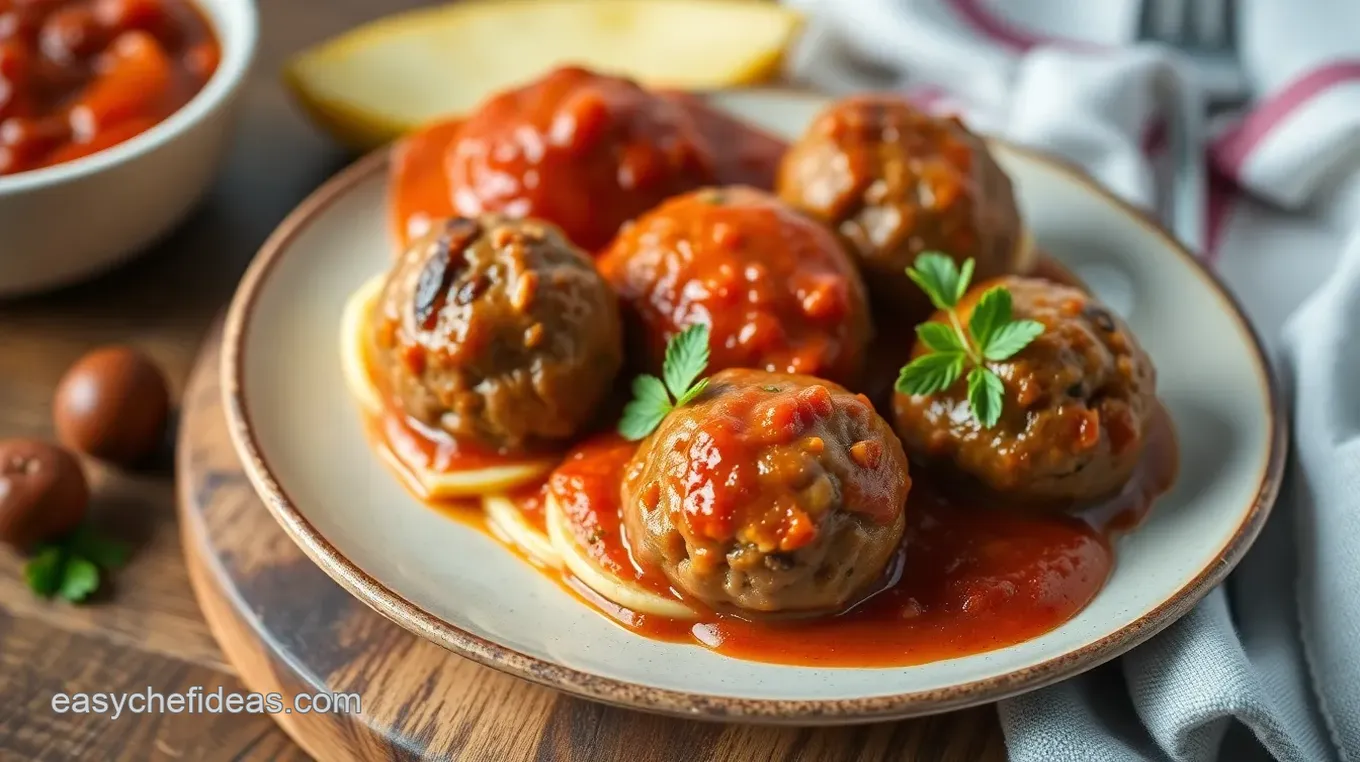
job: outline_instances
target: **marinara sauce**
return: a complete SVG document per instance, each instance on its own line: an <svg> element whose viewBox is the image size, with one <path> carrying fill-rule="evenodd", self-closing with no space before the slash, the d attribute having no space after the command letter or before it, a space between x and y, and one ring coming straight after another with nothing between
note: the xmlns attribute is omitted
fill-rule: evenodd
<svg viewBox="0 0 1360 762"><path fill-rule="evenodd" d="M710 106L700 96L674 92L652 92L628 80L566 66L522 87L491 98L466 118L435 122L403 139L395 152L392 170L392 224L400 249L425 232L433 220L488 211L540 218L558 225L576 245L593 252L603 248L622 224L668 198L703 186L744 184L771 190L784 143Z"/></svg>
<svg viewBox="0 0 1360 762"><path fill-rule="evenodd" d="M202 13L184 0L0 0L0 176L64 163L104 150L142 133L180 109L202 89L220 64L220 47Z"/></svg>
<svg viewBox="0 0 1360 762"><path fill-rule="evenodd" d="M1174 483L1179 457L1169 415L1159 408L1150 428L1147 447L1134 475L1119 493L1073 512L1028 511L954 487L923 468L913 471L913 486L906 505L907 531L876 587L844 610L828 616L782 619L752 618L714 611L668 585L661 571L637 558L622 515L618 484L635 447L609 434L583 447L549 479L549 487L564 506L579 541L602 569L659 594L675 598L699 612L695 621L676 620L629 609L591 589L567 571L554 571L564 585L620 626L651 639L699 645L744 660L796 665L864 668L912 665L991 651L1038 637L1072 619L1101 591L1115 564L1114 539L1143 521L1156 499Z"/></svg>

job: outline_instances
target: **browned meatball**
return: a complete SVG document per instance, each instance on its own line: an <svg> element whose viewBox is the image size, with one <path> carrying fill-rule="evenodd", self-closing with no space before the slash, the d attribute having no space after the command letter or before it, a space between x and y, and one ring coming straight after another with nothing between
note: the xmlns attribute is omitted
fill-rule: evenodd
<svg viewBox="0 0 1360 762"><path fill-rule="evenodd" d="M570 245L558 229L546 223L487 215L476 219L454 217L406 249L387 280L374 316L377 364L390 394L400 401L407 414L424 424L441 427L461 442L474 443L505 452L517 452L571 437L587 422L608 391L622 361L621 330L615 298L584 253Z"/></svg>
<svg viewBox="0 0 1360 762"><path fill-rule="evenodd" d="M1070 503L1102 497L1118 490L1128 479L1141 454L1155 407L1155 369L1126 325L1095 298L1079 290L1040 279L1013 276L975 286L959 305L965 323L982 292L1000 284L1012 293L1014 318L1041 321L1045 332L1009 360L989 365L1003 380L1005 393L1001 417L994 429L984 429L969 413L964 379L945 392L930 396L895 395L894 402L896 430L913 458L950 463L997 492L1021 502ZM946 314L937 312L932 321L948 322ZM926 351L918 342L913 356Z"/></svg>
<svg viewBox="0 0 1360 762"><path fill-rule="evenodd" d="M923 251L938 250L960 261L973 257L978 278L983 279L1019 272L1024 254L1021 224L1010 180L993 159L983 141L956 119L931 116L890 95L854 97L836 102L819 115L802 138L785 154L776 185L780 197L836 229L857 257L878 307L918 316L929 314L930 303L903 273Z"/></svg>
<svg viewBox="0 0 1360 762"><path fill-rule="evenodd" d="M710 370L741 367L814 375L852 384L860 374L872 330L866 293L856 268L831 232L787 206L771 194L748 187L707 188L670 199L621 232L598 262L601 271L618 293L626 314L637 318L629 321L630 337L644 368L659 372L668 340L693 323L706 323L712 332Z"/></svg>
<svg viewBox="0 0 1360 762"><path fill-rule="evenodd" d="M695 402L671 413L639 449L628 466L623 489L624 517L633 548L642 560L659 566L677 588L715 608L765 613L830 611L851 603L881 576L904 532L904 505L910 485L906 460L899 441L863 395L856 395L835 384L807 376L733 368L714 375L707 391Z"/></svg>

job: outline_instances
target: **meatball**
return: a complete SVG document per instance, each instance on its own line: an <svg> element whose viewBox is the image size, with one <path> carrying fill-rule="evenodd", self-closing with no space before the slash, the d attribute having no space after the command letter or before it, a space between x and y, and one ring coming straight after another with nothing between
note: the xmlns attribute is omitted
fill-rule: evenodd
<svg viewBox="0 0 1360 762"><path fill-rule="evenodd" d="M559 68L532 84L500 94L486 102L464 123L445 160L455 211L466 216L494 210L514 217L537 217L558 225L574 243L592 252L607 244L621 224L671 196L715 181L714 161L692 116L679 103L647 91L630 80L596 74L578 67Z"/></svg>
<svg viewBox="0 0 1360 762"><path fill-rule="evenodd" d="M833 611L852 603L881 577L904 533L904 504L911 484L902 446L866 398L814 377L734 368L712 376L709 388L697 401L670 414L630 460L622 489L623 513L633 550L642 561L658 566L678 589L715 608L763 613L807 613Z"/></svg>
<svg viewBox="0 0 1360 762"><path fill-rule="evenodd" d="M373 317L374 360L379 379L412 419L444 429L458 441L513 454L570 437L591 419L597 405L606 396L622 361L621 329L615 298L586 255L568 243L558 229L546 223L487 215L480 218L452 218L405 250L386 281Z"/></svg>
<svg viewBox="0 0 1360 762"><path fill-rule="evenodd" d="M1112 494L1128 480L1141 455L1155 406L1155 369L1126 325L1095 298L1080 290L1039 279L1012 276L975 286L958 305L965 323L982 293L996 285L1006 286L1012 295L1014 318L1038 320L1046 329L1037 339L1006 361L988 364L1003 379L1004 399L1000 420L993 429L984 429L969 413L964 379L944 392L932 396L894 395L895 427L912 458L950 464L997 493L1023 503L1070 505ZM930 320L949 323L942 311ZM918 341L914 355L927 351Z"/></svg>
<svg viewBox="0 0 1360 762"><path fill-rule="evenodd" d="M700 190L668 201L623 231L598 262L602 272L617 292L627 316L634 353L651 372L660 369L668 340L692 323L710 325L711 370L740 367L813 375L852 384L860 372L872 330L864 286L850 259L831 232L790 208L768 193L745 187Z"/></svg>
<svg viewBox="0 0 1360 762"><path fill-rule="evenodd" d="M985 143L955 118L933 117L892 96L862 96L838 101L819 115L802 138L786 153L778 174L777 190L782 199L836 229L857 257L878 306L922 318L932 309L926 297L904 274L922 251L942 251L960 262L973 257L978 279L985 279L1019 272L1027 254L1011 182L989 153Z"/></svg>

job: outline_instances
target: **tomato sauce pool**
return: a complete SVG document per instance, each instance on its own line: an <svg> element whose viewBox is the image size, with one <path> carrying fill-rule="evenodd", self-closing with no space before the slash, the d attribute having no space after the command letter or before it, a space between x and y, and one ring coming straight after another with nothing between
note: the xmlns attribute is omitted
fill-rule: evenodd
<svg viewBox="0 0 1360 762"><path fill-rule="evenodd" d="M108 148L146 131L182 107L201 90L219 65L220 48L207 21L197 9L183 0L0 0L0 176L65 163Z"/></svg>
<svg viewBox="0 0 1360 762"><path fill-rule="evenodd" d="M846 611L818 618L752 620L710 610L671 587L660 570L647 566L632 553L619 499L620 478L635 447L607 434L582 446L550 479L545 489L561 500L576 537L599 568L653 592L675 598L701 613L696 621L675 620L632 610L604 597L567 572L558 572L564 585L621 626L647 638L698 645L744 660L811 666L852 667L904 666L980 653L1020 643L1054 629L1080 612L1102 588L1115 564L1112 540L1144 519L1156 496L1168 489L1176 475L1177 449L1169 418L1160 408L1151 429L1145 456L1123 491L1110 499L1072 513L1047 513L1001 506L979 498L960 498L919 468L914 470L904 538L877 587ZM528 513L541 515L542 487L534 485L512 496Z"/></svg>

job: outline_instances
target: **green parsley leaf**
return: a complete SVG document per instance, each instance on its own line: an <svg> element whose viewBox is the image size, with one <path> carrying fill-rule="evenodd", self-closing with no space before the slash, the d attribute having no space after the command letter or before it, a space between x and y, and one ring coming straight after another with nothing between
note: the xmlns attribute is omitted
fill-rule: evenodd
<svg viewBox="0 0 1360 762"><path fill-rule="evenodd" d="M924 252L917 257L913 266L907 269L905 274L923 290L937 309L946 310L953 307L966 287L966 282L961 281L960 273L953 259L938 252ZM971 276L972 267L968 266L968 271Z"/></svg>
<svg viewBox="0 0 1360 762"><path fill-rule="evenodd" d="M59 539L42 547L25 564L24 575L28 585L35 594L44 598L59 596L73 603L81 603L100 586L101 578L100 568L109 569L122 565L127 560L128 548L123 543L99 537L87 524Z"/></svg>
<svg viewBox="0 0 1360 762"><path fill-rule="evenodd" d="M999 376L986 367L974 367L969 373L967 381L968 400L974 416L985 428L993 428L999 420L1004 398L1004 386Z"/></svg>
<svg viewBox="0 0 1360 762"><path fill-rule="evenodd" d="M926 322L917 325L916 332L919 339L925 346L935 352L965 352L966 348L961 342L957 333L949 326L935 322Z"/></svg>
<svg viewBox="0 0 1360 762"><path fill-rule="evenodd" d="M670 398L662 381L651 375L640 375L633 380L632 389L634 397L625 407L618 428L620 434L630 441L640 440L653 431L672 408Z"/></svg>
<svg viewBox="0 0 1360 762"><path fill-rule="evenodd" d="M125 563L129 554L129 549L124 543L99 537L87 526L82 526L72 535L67 543L72 553L87 559L101 568L110 569L119 567Z"/></svg>
<svg viewBox="0 0 1360 762"><path fill-rule="evenodd" d="M651 407L666 408L671 407L671 400L663 383L654 376L644 374L635 378L631 387L635 402L641 402Z"/></svg>
<svg viewBox="0 0 1360 762"><path fill-rule="evenodd" d="M973 340L978 348L986 348L997 330L1011 321L1012 301L1010 291L1003 286L995 286L985 291L978 300L969 319L968 328Z"/></svg>
<svg viewBox="0 0 1360 762"><path fill-rule="evenodd" d="M1012 294L1003 286L990 287L978 297L965 328L957 306L967 291L975 269L975 261L969 257L958 267L952 258L938 252L924 252L905 273L928 295L937 308L947 313L948 322L927 322L916 326L917 339L930 353L921 355L901 369L896 388L898 392L913 395L930 395L949 389L967 371L967 398L974 418L987 429L999 422L1004 402L1004 382L984 363L1002 361L1011 357L1044 332L1045 326L1033 320L1014 320Z"/></svg>
<svg viewBox="0 0 1360 762"><path fill-rule="evenodd" d="M66 564L58 593L65 600L75 603L83 601L100 586L100 575L98 567L90 560L77 556L72 556Z"/></svg>
<svg viewBox="0 0 1360 762"><path fill-rule="evenodd" d="M663 367L663 374L666 388L674 398L681 399L705 368L709 360L709 328L706 324L696 323L687 327L670 340L667 347Z"/></svg>
<svg viewBox="0 0 1360 762"><path fill-rule="evenodd" d="M696 383L676 401L675 407L681 407L692 401L704 392L707 388L709 384L709 380L705 378L700 380Z"/></svg>
<svg viewBox="0 0 1360 762"><path fill-rule="evenodd" d="M1044 332L1045 327L1042 323L1032 320L1022 320L1009 323L998 328L983 347L983 356L992 361L1001 361L1013 356L1033 341Z"/></svg>
<svg viewBox="0 0 1360 762"><path fill-rule="evenodd" d="M709 358L709 327L703 324L693 324L672 338L668 344L663 365L663 381L651 375L641 375L634 379L632 386L633 399L626 404L617 428L622 436L631 441L641 440L653 432L669 412L692 401L701 395L708 386L708 379L696 380L707 366Z"/></svg>
<svg viewBox="0 0 1360 762"><path fill-rule="evenodd" d="M630 441L639 441L656 429L669 411L669 408L657 408L644 406L634 400L626 405L618 425L618 431L626 439Z"/></svg>
<svg viewBox="0 0 1360 762"><path fill-rule="evenodd" d="M43 598L49 598L55 594L61 586L63 569L65 565L65 555L61 546L49 545L41 548L24 566L24 577L32 592Z"/></svg>
<svg viewBox="0 0 1360 762"><path fill-rule="evenodd" d="M953 304L960 302L968 289L974 272L975 263L972 258L967 258L963 264L958 277L954 292Z"/></svg>
<svg viewBox="0 0 1360 762"><path fill-rule="evenodd" d="M934 352L917 358L901 369L896 385L897 391L912 395L930 395L947 389L953 385L963 373L967 357L963 352Z"/></svg>

